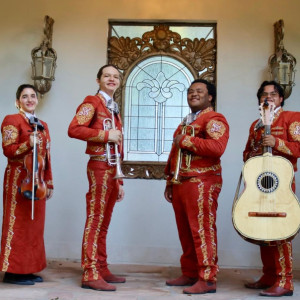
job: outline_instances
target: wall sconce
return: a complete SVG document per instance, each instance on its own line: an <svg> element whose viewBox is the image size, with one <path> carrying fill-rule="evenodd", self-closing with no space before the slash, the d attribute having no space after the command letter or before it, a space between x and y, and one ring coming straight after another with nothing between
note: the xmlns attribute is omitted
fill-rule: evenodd
<svg viewBox="0 0 300 300"><path fill-rule="evenodd" d="M31 51L32 61L32 78L34 81L34 85L38 91L41 95L41 97L50 90L53 80L55 80L54 75L56 66L56 62L57 56L55 51L52 47L52 37L54 20L50 16L45 16L44 38L40 46L35 48Z"/></svg>
<svg viewBox="0 0 300 300"><path fill-rule="evenodd" d="M290 95L292 91L292 87L296 84L294 83L295 79L295 71L296 60L294 56L287 52L287 51L284 47L283 43L284 33L284 23L282 19L274 23L275 47L275 54L271 55L268 62L269 66L269 71L271 79L276 81L283 87L284 91L284 99L287 99Z"/></svg>

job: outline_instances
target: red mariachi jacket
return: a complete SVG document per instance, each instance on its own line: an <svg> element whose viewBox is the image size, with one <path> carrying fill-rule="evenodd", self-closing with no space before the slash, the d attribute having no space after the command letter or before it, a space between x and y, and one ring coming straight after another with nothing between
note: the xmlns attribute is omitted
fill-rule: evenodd
<svg viewBox="0 0 300 300"><path fill-rule="evenodd" d="M190 124L194 129L194 137L191 136L191 128L187 128L187 132L181 139L179 144L183 155L181 167L179 173L180 176L187 177L192 177L206 174L221 173L220 158L224 152L229 138L229 126L225 118L222 114L215 112L211 106L198 114L196 120ZM167 184L170 184L170 180L173 176L176 167L178 156L178 148L173 144L167 163L165 170L165 174L167 175ZM174 134L174 138L182 132L183 123L181 123L176 130ZM186 161L187 155L191 155L191 159L190 168L187 167Z"/></svg>
<svg viewBox="0 0 300 300"><path fill-rule="evenodd" d="M2 143L3 151L4 155L8 158L8 163L14 165L23 165L24 157L31 152L33 148L30 145L30 141L29 137L33 130L29 122L24 113L20 112L20 113L12 115L7 115L4 119L2 123L1 129L2 135ZM39 145L37 148L38 153L43 157L45 161L44 180L48 188L53 189L52 172L51 168L50 149L50 137L48 127L46 123L40 120L44 127L44 131L38 131L39 133L38 137L40 141Z"/></svg>
<svg viewBox="0 0 300 300"><path fill-rule="evenodd" d="M300 157L300 112L284 111L281 107L276 113L273 122L271 126L271 133L276 139L275 145L272 149L273 155L281 156L289 160L292 164L294 168L294 171L297 171L297 158ZM244 161L251 157L263 154L262 140L262 136L264 133L264 127L261 127L255 130L255 126L258 122L258 119L252 123L249 131L249 135L247 143L245 149L243 153L243 157Z"/></svg>
<svg viewBox="0 0 300 300"><path fill-rule="evenodd" d="M86 154L93 155L105 155L106 153L105 148L108 141L108 130L104 130L103 120L107 118L111 119L113 114L107 109L105 100L101 94L97 94L96 96L87 96L77 109L76 114L69 126L68 135L72 138L76 138L87 142ZM116 115L115 113L115 123L116 129L122 131L122 126L120 114ZM122 147L119 146L119 151L122 157L123 150ZM114 147L111 147L112 153L114 153Z"/></svg>

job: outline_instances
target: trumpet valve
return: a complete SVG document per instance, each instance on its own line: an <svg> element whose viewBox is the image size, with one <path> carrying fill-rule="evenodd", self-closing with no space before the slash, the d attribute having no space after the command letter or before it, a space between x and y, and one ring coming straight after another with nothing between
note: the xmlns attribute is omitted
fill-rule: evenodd
<svg viewBox="0 0 300 300"><path fill-rule="evenodd" d="M181 183L178 178L173 177L170 181L172 184L181 184Z"/></svg>

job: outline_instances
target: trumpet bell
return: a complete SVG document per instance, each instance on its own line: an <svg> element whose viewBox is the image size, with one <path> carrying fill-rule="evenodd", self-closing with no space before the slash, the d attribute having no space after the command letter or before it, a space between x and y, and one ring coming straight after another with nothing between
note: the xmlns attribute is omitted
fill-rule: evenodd
<svg viewBox="0 0 300 300"><path fill-rule="evenodd" d="M123 174L123 173L121 169L121 168L120 164L116 164L116 176L115 174L114 179L118 179L127 177Z"/></svg>

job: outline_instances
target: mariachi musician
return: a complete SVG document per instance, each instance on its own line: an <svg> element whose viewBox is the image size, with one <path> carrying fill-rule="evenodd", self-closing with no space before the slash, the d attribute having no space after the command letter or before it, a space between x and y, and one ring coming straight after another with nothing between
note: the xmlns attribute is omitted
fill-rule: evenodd
<svg viewBox="0 0 300 300"><path fill-rule="evenodd" d="M16 94L16 105L19 110L19 114L7 115L4 119L1 128L3 153L7 157L8 161L4 176L3 195L3 217L0 262L0 270L5 272L3 282L7 283L25 285L32 285L36 282L42 282L43 278L32 273L41 272L46 266L46 259L43 234L44 235L45 214L46 200L51 198L53 191L53 187L50 156L50 139L48 127L46 123L35 118L35 110L38 103L37 91L35 87L29 84L24 84L18 87ZM41 198L36 197L37 193L40 189L35 185L34 201L33 202L21 192L23 185L29 185L29 190L25 189L27 193L32 194L30 188L32 181L30 174L34 176L32 167L33 163L33 148L36 152L43 167L39 169L35 183L39 182L39 186L42 188ZM26 165L24 161L30 161L31 165ZM35 120L34 125L32 124L31 120ZM28 178L31 183L26 181Z"/></svg>
<svg viewBox="0 0 300 300"><path fill-rule="evenodd" d="M87 142L86 154L90 156L87 168L87 173L89 184L89 190L86 195L87 215L82 245L82 265L83 269L82 284L82 288L104 291L113 291L117 288L110 283L124 283L126 278L113 275L108 268L106 248L106 238L114 206L117 201L121 201L124 196L122 176L124 176L121 172L120 163L122 152L122 124L117 104L113 98L114 93L120 85L120 74L116 67L112 65L104 65L98 72L96 81L99 85L99 90L95 96L87 96L77 109L76 114L70 124L68 132L70 137L79 139Z"/></svg>
<svg viewBox="0 0 300 300"><path fill-rule="evenodd" d="M187 99L191 112L178 127L174 134L174 140L165 171L167 178L167 183L165 191L165 197L168 202L172 203L175 214L178 231L183 253L180 260L182 275L178 278L169 280L165 283L170 286L190 286L182 291L187 294L200 294L216 292L216 284L218 268L216 218L218 196L221 190L222 182L220 158L224 152L229 138L229 126L224 116L213 109L216 95L216 89L214 85L202 79L196 79L188 89Z"/></svg>
<svg viewBox="0 0 300 300"><path fill-rule="evenodd" d="M244 162L250 158L255 156L262 155L264 147L271 147L273 155L281 156L289 160L293 166L295 172L297 169L297 158L300 157L300 112L283 111L284 99L284 92L282 87L276 81L264 81L261 85L257 92L258 104L266 101L275 105L275 116L271 128L271 134L266 135L264 132L264 126L260 120L254 121L250 127L248 140L243 154ZM251 289L265 289L259 293L262 296L276 297L283 296L289 296L293 295L292 268L292 245L291 241L276 241L267 245L260 246L261 259L263 264L263 275L258 281L246 283L245 286ZM293 179L292 185L292 189L295 193L295 179Z"/></svg>

